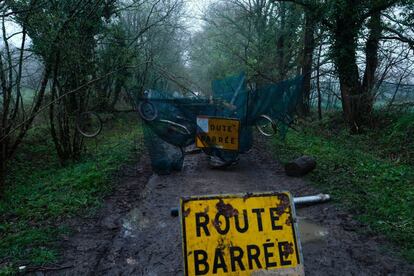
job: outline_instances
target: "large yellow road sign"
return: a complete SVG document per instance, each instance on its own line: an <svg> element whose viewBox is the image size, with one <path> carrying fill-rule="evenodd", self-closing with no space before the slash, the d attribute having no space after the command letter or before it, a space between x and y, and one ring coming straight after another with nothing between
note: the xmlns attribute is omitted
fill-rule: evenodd
<svg viewBox="0 0 414 276"><path fill-rule="evenodd" d="M185 275L303 275L303 267L295 220L295 212L290 194L286 192L280 193L270 193L235 195L195 197L181 199L180 213L182 228Z"/></svg>
<svg viewBox="0 0 414 276"><path fill-rule="evenodd" d="M240 121L237 119L221 118L202 116L197 116L197 129L196 146L200 148L216 148L228 150L233 150L237 151L239 148L239 139Z"/></svg>

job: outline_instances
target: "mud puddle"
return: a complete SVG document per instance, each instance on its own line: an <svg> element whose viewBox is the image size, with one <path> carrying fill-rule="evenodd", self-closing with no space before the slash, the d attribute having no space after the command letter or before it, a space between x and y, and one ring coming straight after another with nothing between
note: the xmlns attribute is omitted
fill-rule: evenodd
<svg viewBox="0 0 414 276"><path fill-rule="evenodd" d="M123 237L126 238L136 238L140 232L149 227L150 223L149 218L145 217L145 212L143 212L139 209L138 208L134 208L123 220L122 227Z"/></svg>
<svg viewBox="0 0 414 276"><path fill-rule="evenodd" d="M298 218L298 225L300 237L300 241L302 244L310 242L317 242L315 241L323 242L328 237L329 233L328 229L321 225L319 225L304 218Z"/></svg>

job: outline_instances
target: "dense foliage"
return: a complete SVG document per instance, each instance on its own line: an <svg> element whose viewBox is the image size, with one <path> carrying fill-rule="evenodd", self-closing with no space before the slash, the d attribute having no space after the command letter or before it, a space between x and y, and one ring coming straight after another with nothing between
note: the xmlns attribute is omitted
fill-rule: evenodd
<svg viewBox="0 0 414 276"><path fill-rule="evenodd" d="M108 180L119 164L126 162L134 147L131 137L141 134L123 122L98 142L99 148L92 154L93 145L81 135L76 125L87 110L116 117L123 113L136 110L136 101L149 89L186 93L190 91L209 96L211 80L245 71L251 89L300 75L304 76L303 95L297 109L299 117L306 122L299 132L290 132L286 143L278 142L278 155L284 159L302 153L317 155L321 169L311 178L336 194L342 202L358 211L359 218L403 247L405 255L413 260L412 175L414 130L412 110L414 99L413 73L414 69L414 0L218 0L205 7L198 20L193 19L195 10L183 0L0 0L0 266L23 261L36 264L53 261L57 254L49 244L61 230L54 227L57 220L73 215L80 210L98 206L104 196L112 187Z"/></svg>
<svg viewBox="0 0 414 276"><path fill-rule="evenodd" d="M2 187L9 164L30 128L36 125L35 119L47 120L56 152L62 166L80 158L85 145L84 140L76 128L77 119L86 111L115 112L118 105L131 110L135 105L136 100L148 87L165 86L170 75L163 77L167 71L182 72L184 67L182 56L184 49L183 41L185 32L182 21L184 5L181 0L172 1L168 0L110 1L106 0L68 1L32 0L28 1L5 1L0 4L1 16L3 20L1 57L0 62L1 101L0 114L0 187ZM20 46L15 43L13 37L20 37ZM23 95L25 89L30 92L31 96Z"/></svg>

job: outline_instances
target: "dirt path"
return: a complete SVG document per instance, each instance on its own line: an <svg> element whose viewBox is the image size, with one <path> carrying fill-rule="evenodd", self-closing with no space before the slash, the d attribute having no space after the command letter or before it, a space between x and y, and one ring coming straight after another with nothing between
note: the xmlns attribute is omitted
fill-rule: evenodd
<svg viewBox="0 0 414 276"><path fill-rule="evenodd" d="M180 196L228 193L235 193L288 190L295 196L319 193L302 179L286 177L280 165L258 148L254 147L250 153L241 156L240 164L231 170L221 171L209 169L206 158L203 154L190 155L186 157L183 172L165 176L151 175L147 159L143 161L138 169L130 168L123 177L115 194L108 198L98 217L88 220L76 220L72 222L76 232L62 244L64 251L64 265L71 265L73 268L47 273L61 275L146 275L150 276L183 275L179 219L170 216L170 208L178 206ZM360 236L356 232L360 225L353 221L350 215L337 209L332 203L303 208L298 210L306 275L414 275L414 266L409 266L386 250L380 238Z"/></svg>

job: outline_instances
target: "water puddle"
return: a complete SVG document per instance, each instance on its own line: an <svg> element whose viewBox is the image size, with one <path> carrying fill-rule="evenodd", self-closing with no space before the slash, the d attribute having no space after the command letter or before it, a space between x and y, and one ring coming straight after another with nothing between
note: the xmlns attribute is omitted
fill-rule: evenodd
<svg viewBox="0 0 414 276"><path fill-rule="evenodd" d="M151 221L151 215L144 212L138 208L134 208L123 218L122 223L122 229L123 237L126 238L130 237L131 238L136 238L139 234L139 233L144 231L150 227L154 228L160 228L160 229L168 227L167 223L161 221L157 222Z"/></svg>
<svg viewBox="0 0 414 276"><path fill-rule="evenodd" d="M327 237L329 233L327 229L322 226L309 221L308 220L299 218L298 220L298 224L300 236L300 239L301 243L305 243L314 241L318 241L323 240Z"/></svg>
<svg viewBox="0 0 414 276"><path fill-rule="evenodd" d="M150 223L150 222L149 218L144 215L146 214L137 208L134 208L123 220L122 226L123 230L123 234L124 238L129 237L135 238L137 233L149 227Z"/></svg>
<svg viewBox="0 0 414 276"><path fill-rule="evenodd" d="M149 216L147 215L138 208L134 208L131 212L127 214L122 223L123 233L123 238L136 238L139 233L150 227L151 222ZM321 241L325 239L328 235L329 231L321 225L312 222L303 217L298 217L298 226L300 235L300 239L302 243L317 241ZM164 228L168 225L164 222L159 222L158 225L159 228Z"/></svg>

